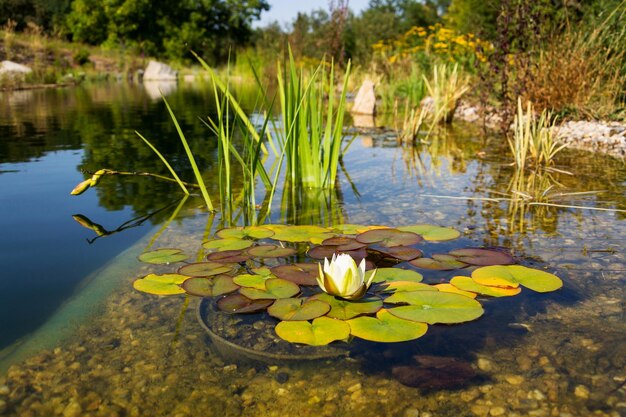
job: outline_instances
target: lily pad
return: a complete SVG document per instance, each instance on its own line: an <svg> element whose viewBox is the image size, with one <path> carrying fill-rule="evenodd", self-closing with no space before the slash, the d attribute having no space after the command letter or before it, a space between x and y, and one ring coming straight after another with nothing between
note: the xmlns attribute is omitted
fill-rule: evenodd
<svg viewBox="0 0 626 417"><path fill-rule="evenodd" d="M323 301L327 303L331 306L331 310L327 314L328 317L346 320L365 314L373 314L382 308L383 304L382 300L376 297L369 297L354 301L349 301L340 299L325 293L320 293L309 298L312 299Z"/></svg>
<svg viewBox="0 0 626 417"><path fill-rule="evenodd" d="M331 230L320 226L312 226L300 225L298 226L287 226L280 228L274 230L275 234L271 238L275 240L290 242L310 242L312 237L322 237L325 239L334 236L331 232Z"/></svg>
<svg viewBox="0 0 626 417"><path fill-rule="evenodd" d="M348 251L357 250L362 248L366 246L366 244L359 242L353 237L342 236L339 236L326 239L322 242L322 246L336 246L337 251Z"/></svg>
<svg viewBox="0 0 626 417"><path fill-rule="evenodd" d="M142 262L154 264L167 264L174 263L186 260L189 257L179 249L169 248L163 248L154 250L142 253L138 258Z"/></svg>
<svg viewBox="0 0 626 417"><path fill-rule="evenodd" d="M233 278L233 282L241 287L254 288L262 290L266 290L266 280L271 279L267 276L258 275L252 274L242 274Z"/></svg>
<svg viewBox="0 0 626 417"><path fill-rule="evenodd" d="M418 282L406 281L393 281L385 284L384 292L399 292L422 291L434 291L438 290L434 286Z"/></svg>
<svg viewBox="0 0 626 417"><path fill-rule="evenodd" d="M244 250L224 250L226 251L215 252L208 254L206 258L210 261L225 263L237 263L244 262L252 257Z"/></svg>
<svg viewBox="0 0 626 417"><path fill-rule="evenodd" d="M340 253L344 253L350 255L358 264L363 259L367 257L367 252L364 247L360 249L348 251L340 251L337 246L327 246L323 245L321 246L316 246L310 249L307 253L308 256L314 259L322 260L325 258L331 259L334 254Z"/></svg>
<svg viewBox="0 0 626 417"><path fill-rule="evenodd" d="M373 282L380 282L385 281L389 282L396 281L404 281L421 282L423 278L421 274L415 271L406 269L398 268L378 268L375 276ZM366 273L366 280L369 279L370 274L374 272L372 271Z"/></svg>
<svg viewBox="0 0 626 417"><path fill-rule="evenodd" d="M299 285L310 286L317 286L318 264L316 263L295 263L297 264L285 265L281 265L271 268L271 272L277 277L283 279L294 282Z"/></svg>
<svg viewBox="0 0 626 417"><path fill-rule="evenodd" d="M259 239L268 238L274 235L274 231L264 227L260 226L249 226L245 227L237 227L221 229L215 235L223 239L227 238L250 239Z"/></svg>
<svg viewBox="0 0 626 417"><path fill-rule="evenodd" d="M273 278L274 277L270 268L266 267L258 267L256 268L252 268L251 271L255 274L264 276L269 278L269 277Z"/></svg>
<svg viewBox="0 0 626 417"><path fill-rule="evenodd" d="M180 294L186 292L179 286L189 277L178 274L165 274L161 275L153 274L149 274L134 281L133 286L136 290L150 294L161 295L171 295Z"/></svg>
<svg viewBox="0 0 626 417"><path fill-rule="evenodd" d="M515 263L515 259L509 254L501 251L478 248L465 248L451 251L448 253L458 259L457 260L467 264L479 266L498 265L509 265Z"/></svg>
<svg viewBox="0 0 626 417"><path fill-rule="evenodd" d="M256 257L266 258L270 258L283 257L290 256L296 253L296 250L293 248L277 246L278 245L260 245L251 248L247 251L249 255Z"/></svg>
<svg viewBox="0 0 626 417"><path fill-rule="evenodd" d="M488 296L497 297L513 296L518 294L521 292L521 288L489 286L480 284L470 277L460 276L452 278L450 282L451 285L461 290L468 291L479 294Z"/></svg>
<svg viewBox="0 0 626 417"><path fill-rule="evenodd" d="M419 268L425 269L436 270L452 270L464 268L468 265L456 259L456 258L450 255L440 254L433 254L431 258L420 258L413 260L408 263Z"/></svg>
<svg viewBox="0 0 626 417"><path fill-rule="evenodd" d="M428 328L427 324L403 319L397 317L391 314L385 309L381 309L376 314L376 318L372 317L358 317L348 321L351 330L351 334L362 339L378 342L402 342L416 339L424 335Z"/></svg>
<svg viewBox="0 0 626 417"><path fill-rule="evenodd" d="M391 257L397 259L404 261L410 261L417 258L423 256L423 252L421 250L408 246L396 246L390 247L381 252Z"/></svg>
<svg viewBox="0 0 626 417"><path fill-rule="evenodd" d="M418 322L422 322L431 324L440 323L450 324L455 323L460 323L475 320L483 314L483 308L479 302L471 298L459 294L437 291L416 291L412 292L399 292L392 295L386 299L386 303L405 303L409 305L389 309L389 312L397 317Z"/></svg>
<svg viewBox="0 0 626 417"><path fill-rule="evenodd" d="M329 311L331 307L329 304L319 300L308 300L301 298L289 298L276 300L272 306L268 308L268 314L281 320L294 321L310 320L324 315Z"/></svg>
<svg viewBox="0 0 626 417"><path fill-rule="evenodd" d="M563 283L557 276L547 272L518 265L498 265L479 268L472 272L472 279L480 284L492 286L507 287L516 287L520 285L538 292L547 292L554 291L562 287Z"/></svg>
<svg viewBox="0 0 626 417"><path fill-rule="evenodd" d="M222 311L232 313L237 313L241 314L246 313L254 313L263 311L272 304L274 300L266 299L262 299L252 300L238 293L231 294L217 301L217 307Z"/></svg>
<svg viewBox="0 0 626 417"><path fill-rule="evenodd" d="M186 265L179 268L177 272L182 275L190 277L206 277L228 273L233 271L233 266L215 262L199 262Z"/></svg>
<svg viewBox="0 0 626 417"><path fill-rule="evenodd" d="M311 324L307 321L283 321L278 324L275 329L277 335L281 338L292 343L298 343L316 346L326 345L337 340L344 340L348 338L350 334L350 327L346 322L326 317L315 318Z"/></svg>
<svg viewBox="0 0 626 417"><path fill-rule="evenodd" d="M420 242L424 239L420 235L410 232L405 232L395 229L388 228L386 229L375 229L360 234L356 236L356 240L362 243L370 244L375 243L379 245L387 247L402 246L409 246Z"/></svg>
<svg viewBox="0 0 626 417"><path fill-rule="evenodd" d="M245 240L237 238L225 238L223 239L216 239L210 240L206 242L202 245L205 249L221 251L239 250L248 248L253 245L253 241L249 240Z"/></svg>
<svg viewBox="0 0 626 417"><path fill-rule="evenodd" d="M199 277L194 277L186 279L181 286L188 294L203 297L219 296L233 292L240 288L234 283L232 277L224 275L219 275L211 278Z"/></svg>
<svg viewBox="0 0 626 417"><path fill-rule="evenodd" d="M422 224L417 224L415 225L397 227L398 230L412 232L421 235L425 240L430 241L444 241L456 239L460 236L460 232L452 228L438 226L434 225Z"/></svg>
<svg viewBox="0 0 626 417"><path fill-rule="evenodd" d="M256 288L241 288L239 293L251 299L272 299L289 298L299 293L300 289L298 285L290 281L277 278L273 278L265 280L265 290L261 290Z"/></svg>
<svg viewBox="0 0 626 417"><path fill-rule="evenodd" d="M466 296L472 298L476 298L477 294L474 292L466 291L459 288L455 286L450 283L440 283L442 284L438 284L434 285L435 288L440 291L445 292L454 293Z"/></svg>

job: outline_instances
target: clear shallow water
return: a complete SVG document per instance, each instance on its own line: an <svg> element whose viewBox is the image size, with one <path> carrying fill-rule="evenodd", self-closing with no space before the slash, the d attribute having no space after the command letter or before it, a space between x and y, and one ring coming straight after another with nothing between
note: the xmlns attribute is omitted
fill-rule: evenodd
<svg viewBox="0 0 626 417"><path fill-rule="evenodd" d="M197 300L180 297L159 298L135 292L130 285L135 278L156 269L134 261L134 256L146 247L177 247L196 254L208 231L218 228L219 217L213 222L197 209L201 203L190 199L181 210L182 219L171 223L153 243L147 236L104 271L112 271L120 282L101 293L102 309L69 336L40 352L26 355L0 379L0 401L4 401L4 414L14 415L28 411L35 415L267 415L452 416L493 415L618 416L625 411L625 329L623 315L625 257L622 253L624 228L623 213L528 207L525 216L510 202L442 198L446 197L495 198L505 191L515 175L500 156L504 153L496 137L486 142L463 127L459 132L417 149L398 147L394 141L362 134L345 157L345 167L360 195L356 195L343 174L339 192L331 198L334 208L331 216L322 199L295 207L302 219L325 224L341 220L353 223L400 225L430 222L463 230L464 237L451 245L502 245L563 277L566 287L555 293L542 295L525 292L518 297L485 301L486 315L476 322L458 326L433 326L423 339L400 345L362 344L349 359L311 364L250 364L221 356L195 320ZM567 199L567 203L624 209L625 166L619 161L572 152L560 160L559 168L575 171L577 176L554 175L555 189L565 192L604 190L608 192ZM401 385L393 375L393 367L415 364L413 355L432 355L457 358L471 364L479 375L455 389L417 389ZM152 181L141 183L132 178L104 188L93 203L100 215L120 206L141 216L158 200ZM90 159L96 145L87 146L78 164L100 168L103 162L129 164L128 158L114 159L116 141L111 134L109 144L115 148ZM159 120L159 104L147 101L144 119ZM273 221L294 219L294 209L273 212ZM190 93L200 105L190 107L186 114L206 112L196 93ZM98 244L135 233L132 229L98 240ZM171 206L153 221L160 223L174 211ZM127 155L133 148L126 139L118 145ZM92 190L70 204L96 197ZM50 274L49 282L62 281L63 274ZM429 250L435 252L448 244L434 244ZM424 274L433 282L442 276ZM158 128L134 125L137 130ZM130 135L123 129L115 137ZM66 193L73 184L60 186ZM149 156L137 163L149 164ZM165 117L160 126L168 130Z"/></svg>

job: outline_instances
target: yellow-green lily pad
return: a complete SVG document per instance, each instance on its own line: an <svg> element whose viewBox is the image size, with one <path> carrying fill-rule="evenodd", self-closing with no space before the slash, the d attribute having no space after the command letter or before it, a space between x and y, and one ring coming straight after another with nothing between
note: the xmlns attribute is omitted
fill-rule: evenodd
<svg viewBox="0 0 626 417"><path fill-rule="evenodd" d="M430 241L444 241L456 239L460 236L460 232L452 228L433 225L423 224L418 224L414 225L397 227L398 230L412 232L421 235L425 240Z"/></svg>
<svg viewBox="0 0 626 417"><path fill-rule="evenodd" d="M377 268L375 276L373 282L380 282L385 281L389 282L396 281L404 281L421 282L423 278L421 274L415 271L406 269L398 268ZM367 271L365 280L368 280L371 275L374 271Z"/></svg>
<svg viewBox="0 0 626 417"><path fill-rule="evenodd" d="M227 238L250 239L259 239L268 238L274 235L274 231L262 226L249 226L245 227L236 227L221 229L215 235L223 239Z"/></svg>
<svg viewBox="0 0 626 417"><path fill-rule="evenodd" d="M521 285L537 292L547 292L554 291L562 287L563 283L558 277L553 274L543 271L519 265L496 265L479 268L472 272L472 277L477 283L490 286L511 287L515 287Z"/></svg>
<svg viewBox="0 0 626 417"><path fill-rule="evenodd" d="M216 262L200 262L196 263L193 263L180 267L177 272L182 275L190 277L206 277L229 273L233 271L233 266L220 263Z"/></svg>
<svg viewBox="0 0 626 417"><path fill-rule="evenodd" d="M282 257L290 256L296 253L296 250L293 248L277 246L278 245L261 245L249 248L247 253L255 257L267 258Z"/></svg>
<svg viewBox="0 0 626 417"><path fill-rule="evenodd" d="M332 307L327 303L320 300L314 300L299 298L287 298L285 299L277 299L268 310L268 314L281 320L294 321L310 320L325 315Z"/></svg>
<svg viewBox="0 0 626 417"><path fill-rule="evenodd" d="M134 281L133 286L136 290L150 294L161 295L173 295L180 294L186 291L179 286L190 277L178 274L165 274L161 275L153 274L149 274Z"/></svg>
<svg viewBox="0 0 626 417"><path fill-rule="evenodd" d="M264 290L256 288L242 288L238 291L249 299L274 299L289 298L299 293L300 289L298 285L290 281L277 278L273 278L265 280L265 288Z"/></svg>
<svg viewBox="0 0 626 417"><path fill-rule="evenodd" d="M167 264L174 263L186 260L189 257L179 249L169 248L163 248L154 250L142 253L138 258L142 262L154 264Z"/></svg>
<svg viewBox="0 0 626 417"><path fill-rule="evenodd" d="M270 238L276 240L288 242L310 242L312 238L316 237L326 239L333 236L331 230L323 227L317 226L297 225L299 226L285 226L274 230L275 234Z"/></svg>
<svg viewBox="0 0 626 417"><path fill-rule="evenodd" d="M256 288L262 290L266 290L266 280L271 279L270 276L266 276L253 274L242 274L234 277L233 282L238 285L242 287L252 288Z"/></svg>
<svg viewBox="0 0 626 417"><path fill-rule="evenodd" d="M335 318L342 320L346 320L365 314L373 314L382 308L383 304L382 300L377 297L369 297L351 301L340 299L325 293L319 293L309 298L311 299L323 301L327 303L331 306L331 310L327 314L328 317Z"/></svg>
<svg viewBox="0 0 626 417"><path fill-rule="evenodd" d="M232 277L225 275L219 275L211 278L201 277L192 277L185 280L181 286L188 294L203 297L218 296L230 293L239 289L239 286L234 283Z"/></svg>
<svg viewBox="0 0 626 417"><path fill-rule="evenodd" d="M222 251L209 253L206 258L208 260L213 262L230 263L237 263L244 262L252 257L244 250L224 250Z"/></svg>
<svg viewBox="0 0 626 417"><path fill-rule="evenodd" d="M210 240L206 242L202 245L205 249L221 251L239 250L248 248L253 245L253 241L236 238L226 238L222 239L216 239Z"/></svg>
<svg viewBox="0 0 626 417"><path fill-rule="evenodd" d="M384 292L399 292L422 291L434 291L439 290L431 285L425 284L420 282L404 281L392 281L385 284Z"/></svg>
<svg viewBox="0 0 626 417"><path fill-rule="evenodd" d="M519 294L522 288L490 286L480 284L470 277L462 276L452 277L450 283L451 285L461 290L468 291L479 294L488 296L497 297L513 296Z"/></svg>
<svg viewBox="0 0 626 417"><path fill-rule="evenodd" d="M463 290L455 286L450 283L442 283L438 284L435 284L434 287L438 290L444 292L455 293L466 296L472 298L476 298L477 294L473 292Z"/></svg>
<svg viewBox="0 0 626 417"><path fill-rule="evenodd" d="M455 323L460 323L475 320L483 314L483 308L479 302L471 298L458 294L439 291L416 291L412 292L401 292L395 293L386 299L385 302L395 304L402 303L407 305L389 309L389 312L397 317L409 320L431 324L440 323L450 324Z"/></svg>
<svg viewBox="0 0 626 417"><path fill-rule="evenodd" d="M307 321L282 321L276 326L275 331L280 338L292 343L298 343L316 346L326 345L334 341L347 339L350 334L350 327L346 322L326 317L317 317L311 324Z"/></svg>
<svg viewBox="0 0 626 417"><path fill-rule="evenodd" d="M416 339L424 335L428 328L427 324L399 318L391 314L385 309L381 309L376 314L376 318L364 316L355 318L347 321L350 327L352 335L363 339L378 342L402 342Z"/></svg>
<svg viewBox="0 0 626 417"><path fill-rule="evenodd" d="M457 260L467 264L479 266L498 265L509 265L515 263L515 259L509 254L499 250L476 248L465 248L461 249L453 250L447 254L454 256Z"/></svg>

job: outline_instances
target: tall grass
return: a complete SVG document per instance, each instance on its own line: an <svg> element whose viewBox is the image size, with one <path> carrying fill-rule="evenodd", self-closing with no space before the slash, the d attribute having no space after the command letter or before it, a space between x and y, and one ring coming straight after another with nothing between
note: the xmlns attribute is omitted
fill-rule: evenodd
<svg viewBox="0 0 626 417"><path fill-rule="evenodd" d="M441 64L433 66L432 77L429 79L423 76L424 82L429 95L432 99L432 108L431 115L434 124L451 123L459 100L469 89L469 82L466 76L460 73L456 63L452 68L445 64Z"/></svg>

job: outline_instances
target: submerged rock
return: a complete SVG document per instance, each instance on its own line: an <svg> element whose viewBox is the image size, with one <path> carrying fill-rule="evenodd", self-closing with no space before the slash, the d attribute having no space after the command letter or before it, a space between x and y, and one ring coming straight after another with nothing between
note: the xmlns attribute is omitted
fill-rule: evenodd
<svg viewBox="0 0 626 417"><path fill-rule="evenodd" d="M418 365L413 365L397 366L392 368L392 374L396 380L405 385L426 390L433 389L447 389L457 387L474 377L475 373L470 364L461 360L454 358L425 355L414 356L414 358Z"/></svg>

